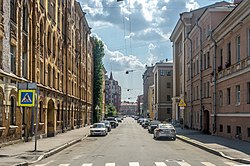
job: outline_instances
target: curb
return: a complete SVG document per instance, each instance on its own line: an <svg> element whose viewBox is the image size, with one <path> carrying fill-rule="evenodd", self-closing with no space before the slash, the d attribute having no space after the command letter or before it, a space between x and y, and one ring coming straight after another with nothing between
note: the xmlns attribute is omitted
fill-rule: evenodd
<svg viewBox="0 0 250 166"><path fill-rule="evenodd" d="M196 141L187 137L180 135L176 135L176 136L178 139L190 144L194 146L198 147L202 149L218 156L220 156L230 160L245 164L250 164L250 160L238 158L233 158L224 154L224 153L209 147L198 141Z"/></svg>
<svg viewBox="0 0 250 166"><path fill-rule="evenodd" d="M82 141L88 137L89 135L90 134L86 134L84 137L73 140L70 141L64 144L62 144L62 145L47 152L46 152L38 157L38 159L34 161L33 161L28 162L30 161L23 162L15 165L13 166L27 166L31 164L33 164L42 160L43 159L53 155L63 150L64 149L69 147L77 143Z"/></svg>

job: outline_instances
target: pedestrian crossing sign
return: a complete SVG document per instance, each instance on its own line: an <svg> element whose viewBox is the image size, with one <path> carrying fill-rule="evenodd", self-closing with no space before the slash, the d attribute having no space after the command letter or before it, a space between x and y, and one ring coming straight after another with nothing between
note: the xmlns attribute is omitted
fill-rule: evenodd
<svg viewBox="0 0 250 166"><path fill-rule="evenodd" d="M34 106L35 104L35 90L19 90L18 103L19 106L30 107Z"/></svg>
<svg viewBox="0 0 250 166"><path fill-rule="evenodd" d="M186 104L183 99L181 99L178 105L180 107L186 107Z"/></svg>

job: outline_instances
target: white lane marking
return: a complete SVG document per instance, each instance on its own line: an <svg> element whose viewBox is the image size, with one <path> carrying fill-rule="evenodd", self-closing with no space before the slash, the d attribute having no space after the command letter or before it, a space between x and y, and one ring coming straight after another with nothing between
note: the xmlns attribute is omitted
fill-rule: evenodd
<svg viewBox="0 0 250 166"><path fill-rule="evenodd" d="M129 162L129 166L140 166L138 162Z"/></svg>
<svg viewBox="0 0 250 166"><path fill-rule="evenodd" d="M58 166L69 166L71 164L61 164Z"/></svg>
<svg viewBox="0 0 250 166"><path fill-rule="evenodd" d="M105 166L115 166L115 163L106 163Z"/></svg>
<svg viewBox="0 0 250 166"><path fill-rule="evenodd" d="M81 166L92 166L94 164L90 163L86 163L88 164L84 164Z"/></svg>
<svg viewBox="0 0 250 166"><path fill-rule="evenodd" d="M201 162L203 165L208 166L217 166L209 162Z"/></svg>
<svg viewBox="0 0 250 166"><path fill-rule="evenodd" d="M168 166L163 162L155 162L155 165L158 166Z"/></svg>
<svg viewBox="0 0 250 166"><path fill-rule="evenodd" d="M240 164L241 165L236 165L235 163L231 162L223 162L226 164L230 166L244 166Z"/></svg>
<svg viewBox="0 0 250 166"><path fill-rule="evenodd" d="M191 166L191 165L184 161L177 161L177 163L181 166Z"/></svg>
<svg viewBox="0 0 250 166"><path fill-rule="evenodd" d="M34 165L37 166L45 166L55 161L56 160L52 160L50 161L49 161L46 163L38 165Z"/></svg>

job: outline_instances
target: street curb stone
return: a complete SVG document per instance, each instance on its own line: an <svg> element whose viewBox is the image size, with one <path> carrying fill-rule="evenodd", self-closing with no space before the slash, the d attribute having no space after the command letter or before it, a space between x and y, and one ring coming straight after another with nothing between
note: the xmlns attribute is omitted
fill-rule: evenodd
<svg viewBox="0 0 250 166"><path fill-rule="evenodd" d="M33 164L42 160L43 159L53 155L63 150L63 149L67 149L66 148L71 146L77 143L82 141L88 137L89 136L88 134L84 136L84 137L73 140L62 145L47 152L39 156L37 160L28 162L27 161L25 162L20 163L13 166L27 166L31 164Z"/></svg>
<svg viewBox="0 0 250 166"><path fill-rule="evenodd" d="M187 137L180 135L176 135L177 138L194 146L198 147L202 149L218 156L224 157L224 158L235 161L241 163L246 164L250 164L250 161L246 159L237 158L233 158L224 154L224 153L209 147L205 145L198 141L196 141Z"/></svg>

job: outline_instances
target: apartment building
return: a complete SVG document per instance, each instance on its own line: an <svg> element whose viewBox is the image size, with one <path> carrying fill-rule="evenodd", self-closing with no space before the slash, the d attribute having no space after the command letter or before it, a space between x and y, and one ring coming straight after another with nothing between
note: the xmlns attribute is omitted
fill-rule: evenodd
<svg viewBox="0 0 250 166"><path fill-rule="evenodd" d="M170 121L172 118L172 105L173 85L173 62L161 61L154 65L153 71L154 77L154 102L153 106L155 110L155 114L154 116L156 120L163 121Z"/></svg>
<svg viewBox="0 0 250 166"><path fill-rule="evenodd" d="M0 101L0 144L2 145L22 140L29 141L34 134L34 127L38 120L38 135L41 137L47 137L54 136L58 133L73 129L84 125L91 122L92 103L93 59L92 47L93 43L90 37L90 30L87 21L79 3L75 1L57 1L53 0L37 1L1 0L0 3ZM37 111L31 107L20 107L17 103L19 98L18 93L18 83L31 82L36 83L38 91ZM38 111L38 118L35 116Z"/></svg>
<svg viewBox="0 0 250 166"><path fill-rule="evenodd" d="M105 99L106 105L107 105L111 104L115 106L115 107L118 112L120 110L121 102L121 88L118 82L119 81L114 80L112 72L111 71L109 79L107 75L105 78L106 79L105 82L105 89L106 95Z"/></svg>
<svg viewBox="0 0 250 166"><path fill-rule="evenodd" d="M214 80L216 86L212 86L215 91L216 98L215 99L213 114L211 116L215 118L214 123L216 132L215 134L217 135L235 139L241 139L246 141L250 141L250 9L250 1L243 0L240 4L239 3L216 28L212 33L213 41L211 49L215 55L216 61L214 62L215 66L216 80Z"/></svg>

